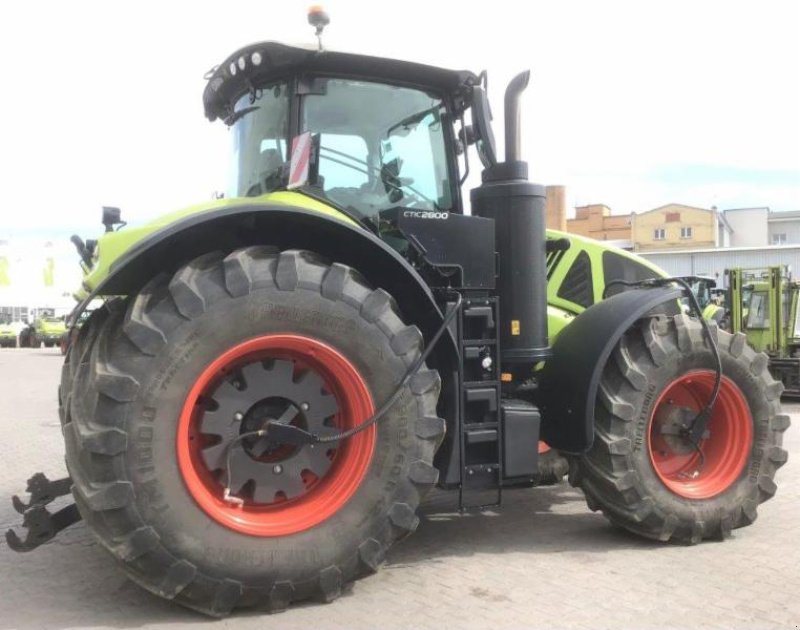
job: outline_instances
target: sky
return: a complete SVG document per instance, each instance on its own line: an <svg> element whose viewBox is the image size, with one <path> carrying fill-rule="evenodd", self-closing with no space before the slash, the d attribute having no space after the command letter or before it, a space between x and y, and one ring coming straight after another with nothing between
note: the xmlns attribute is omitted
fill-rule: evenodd
<svg viewBox="0 0 800 630"><path fill-rule="evenodd" d="M498 144L502 145L502 94L508 80L523 68L532 70L531 84L523 97L522 122L523 157L529 161L532 181L566 186L568 207L603 202L616 213L640 212L671 202L718 208L767 206L776 211L800 209L800 2L561 0L514 2L370 2L334 0L323 4L332 17L324 39L329 48L400 58L475 71L487 69ZM313 43L313 30L306 22L307 1L152 2L104 1L3 2L0 11L0 56L3 66L0 94L0 181L5 199L0 215L0 238L44 235L59 238L77 232L87 238L99 234L101 205L120 206L127 221L138 223L206 199L224 187L228 138L224 125L204 119L201 99L205 72L242 45L262 40Z"/></svg>

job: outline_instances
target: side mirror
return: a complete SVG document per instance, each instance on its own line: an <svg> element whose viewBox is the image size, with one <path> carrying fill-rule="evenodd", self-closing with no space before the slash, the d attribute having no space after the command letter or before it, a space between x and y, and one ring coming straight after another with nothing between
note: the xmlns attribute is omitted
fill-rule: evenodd
<svg viewBox="0 0 800 630"><path fill-rule="evenodd" d="M121 209L115 207L102 206L102 222L105 227L105 232L110 232L114 231L114 227L117 225L125 226L125 222L121 218Z"/></svg>
<svg viewBox="0 0 800 630"><path fill-rule="evenodd" d="M487 96L482 87L478 86L474 86L472 92L472 115L473 127L476 138L476 146L479 156L484 168L489 168L497 164L496 150L495 141L491 125L492 116Z"/></svg>

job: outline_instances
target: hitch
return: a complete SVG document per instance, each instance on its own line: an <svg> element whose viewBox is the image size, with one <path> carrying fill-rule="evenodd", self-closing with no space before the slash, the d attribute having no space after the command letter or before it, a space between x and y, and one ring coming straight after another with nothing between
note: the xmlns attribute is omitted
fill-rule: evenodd
<svg viewBox="0 0 800 630"><path fill-rule="evenodd" d="M68 477L61 479L51 481L42 473L35 473L27 482L26 490L30 495L30 502L26 505L16 494L12 498L12 503L15 510L20 514L24 514L26 510L33 507L38 504L45 505L51 502L56 498L68 494L71 488L71 479Z"/></svg>
<svg viewBox="0 0 800 630"><path fill-rule="evenodd" d="M30 495L30 501L26 504L16 494L11 498L14 509L24 516L22 525L27 531L25 539L21 539L13 529L9 529L5 535L7 543L12 550L19 552L26 552L34 549L55 537L61 531L82 519L75 503L71 504L51 514L45 506L57 498L69 494L72 485L70 477L51 481L43 473L36 473L27 481L27 491Z"/></svg>

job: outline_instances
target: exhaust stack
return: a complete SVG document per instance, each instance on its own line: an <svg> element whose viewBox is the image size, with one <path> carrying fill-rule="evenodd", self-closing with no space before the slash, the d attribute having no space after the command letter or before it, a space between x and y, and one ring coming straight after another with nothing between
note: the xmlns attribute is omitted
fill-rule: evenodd
<svg viewBox="0 0 800 630"><path fill-rule="evenodd" d="M526 70L513 78L507 87L504 100L505 140L505 161L509 163L519 161L521 153L519 98L528 85L531 71Z"/></svg>
<svg viewBox="0 0 800 630"><path fill-rule="evenodd" d="M547 314L545 232L545 212L546 194L544 186L528 182L528 164L521 160L520 121L519 98L529 83L529 70L517 75L508 85L505 95L505 161L486 168L482 174L482 185L471 191L472 213L495 219L496 249L499 255L497 288L500 300L501 358L504 372L511 372L517 381L531 377L534 365L550 356L547 334Z"/></svg>

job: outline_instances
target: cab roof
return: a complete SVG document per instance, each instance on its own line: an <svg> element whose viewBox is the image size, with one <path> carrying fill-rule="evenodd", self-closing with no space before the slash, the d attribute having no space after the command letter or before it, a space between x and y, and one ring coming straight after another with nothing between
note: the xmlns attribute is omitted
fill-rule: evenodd
<svg viewBox="0 0 800 630"><path fill-rule="evenodd" d="M238 99L256 86L281 78L308 73L350 77L422 88L442 93L451 100L457 111L465 107L472 86L478 84L479 77L470 71L456 71L418 63L350 53L323 50L309 49L269 41L250 45L238 50L208 74L208 82L203 95L205 114L210 121L227 118L233 111L233 106Z"/></svg>

